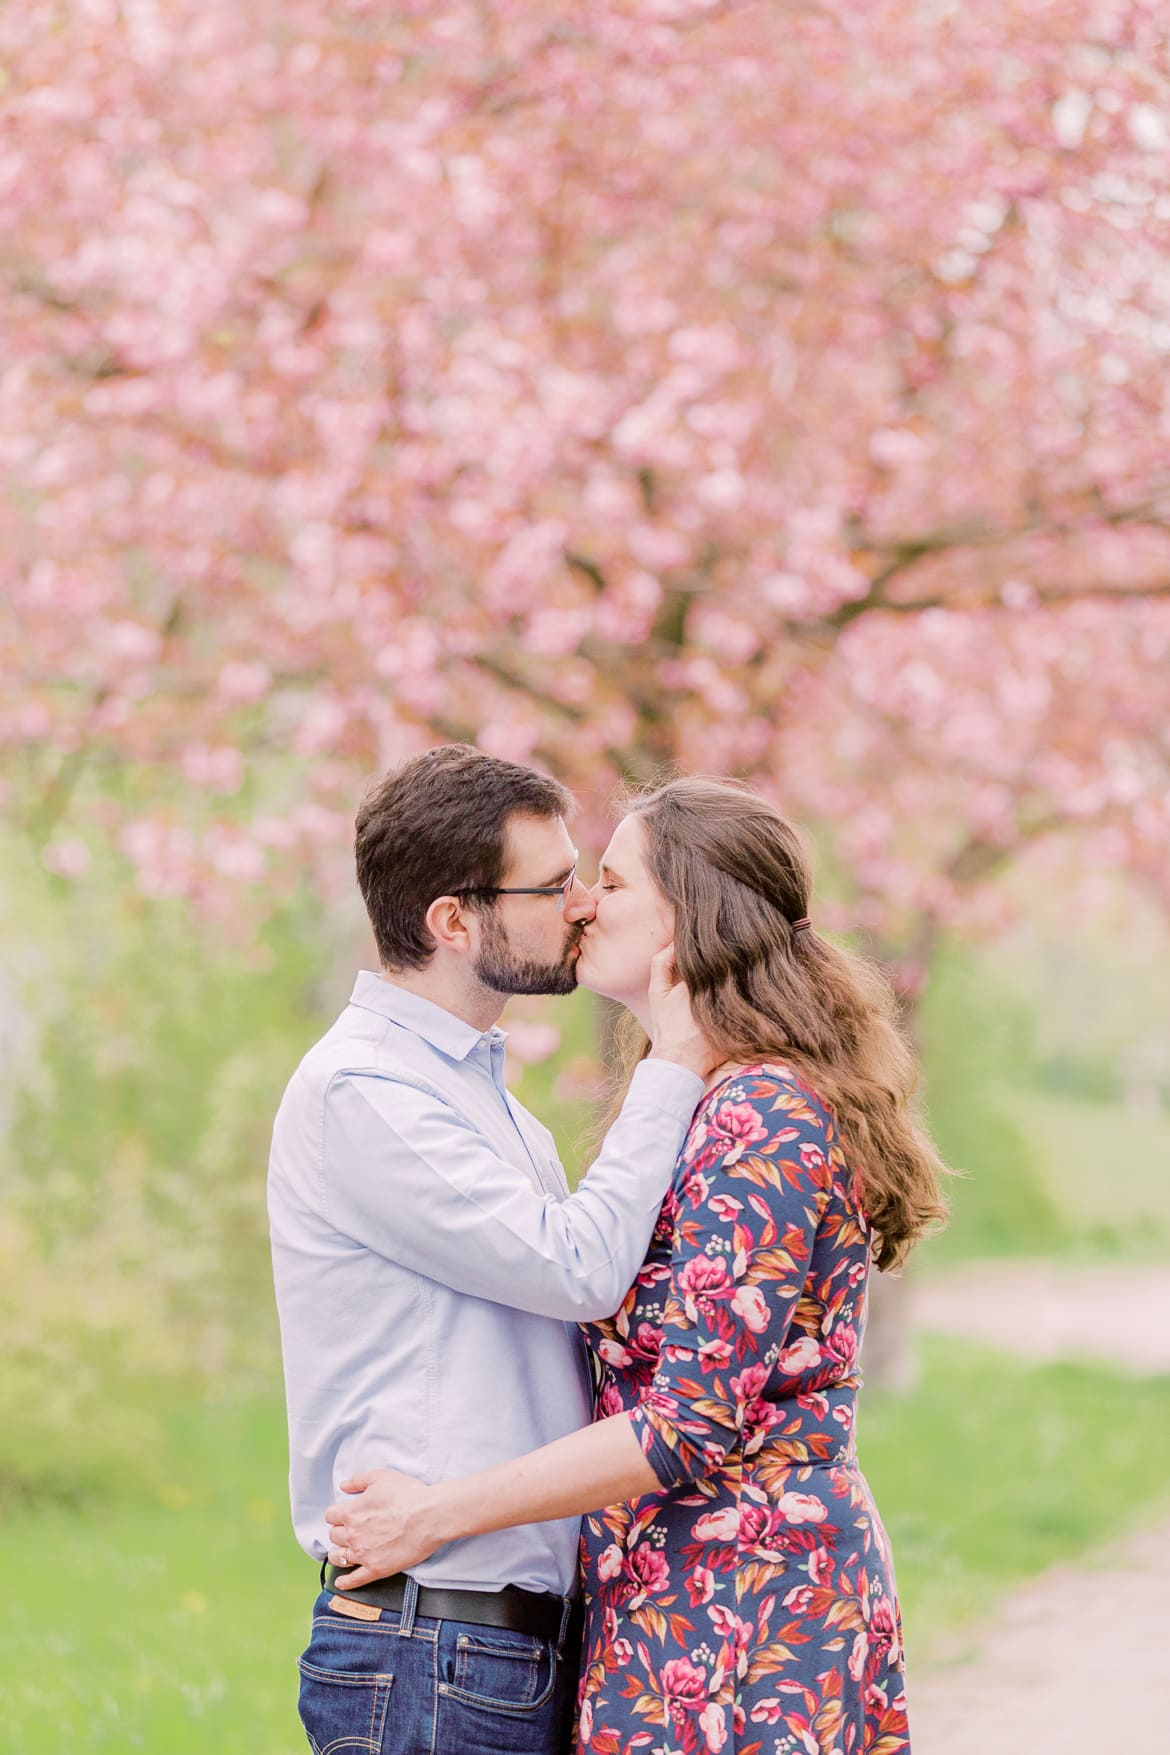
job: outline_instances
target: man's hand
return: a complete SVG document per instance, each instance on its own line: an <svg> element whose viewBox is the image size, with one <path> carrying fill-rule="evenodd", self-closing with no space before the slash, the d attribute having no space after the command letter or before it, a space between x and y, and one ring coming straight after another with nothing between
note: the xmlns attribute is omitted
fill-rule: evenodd
<svg viewBox="0 0 1170 1755"><path fill-rule="evenodd" d="M689 991L677 974L672 943L654 956L650 966L649 1006L651 1027L651 1056L676 1063L704 1078L722 1058L721 1053L713 1048L693 1016Z"/></svg>
<svg viewBox="0 0 1170 1755"><path fill-rule="evenodd" d="M347 1499L329 1507L325 1514L331 1533L328 1561L343 1568L357 1563L357 1570L334 1582L333 1589L352 1589L389 1575L405 1571L427 1558L444 1539L435 1526L434 1508L435 1490L415 1479L392 1470L376 1469L359 1474L339 1484Z"/></svg>

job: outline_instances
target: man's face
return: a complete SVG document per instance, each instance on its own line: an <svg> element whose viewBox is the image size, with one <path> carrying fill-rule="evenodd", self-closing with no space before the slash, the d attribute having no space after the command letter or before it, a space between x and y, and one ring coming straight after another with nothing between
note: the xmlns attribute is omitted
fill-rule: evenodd
<svg viewBox="0 0 1170 1755"><path fill-rule="evenodd" d="M557 895L499 895L479 916L482 930L472 966L480 981L493 992L508 994L569 994L576 986L576 964L581 931L595 913L595 901L581 882L575 880L559 910ZM563 819L515 816L508 823L503 888L551 888L563 884L576 862L576 852Z"/></svg>

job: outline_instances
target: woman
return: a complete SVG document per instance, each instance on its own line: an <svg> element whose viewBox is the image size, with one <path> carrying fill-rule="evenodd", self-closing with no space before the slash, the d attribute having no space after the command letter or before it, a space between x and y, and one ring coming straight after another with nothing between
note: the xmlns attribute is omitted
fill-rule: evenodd
<svg viewBox="0 0 1170 1755"><path fill-rule="evenodd" d="M886 1536L855 1457L854 1416L869 1264L895 1268L928 1225L942 1218L939 1160L910 1112L914 1062L895 1025L890 989L874 969L819 938L809 920L809 873L796 833L769 804L733 783L680 778L634 801L603 859L596 915L581 944L580 983L620 1001L645 1026L651 959L670 944L714 1064L642 1270L616 1317L586 1331L602 1366L597 1424L507 1465L431 1488L381 1472L348 1508L332 1508L334 1563L362 1562L351 1582L406 1568L452 1537L582 1512L586 1623L578 1744L581 1755L626 1755L626 1751L896 1755L907 1748L900 1620Z"/></svg>

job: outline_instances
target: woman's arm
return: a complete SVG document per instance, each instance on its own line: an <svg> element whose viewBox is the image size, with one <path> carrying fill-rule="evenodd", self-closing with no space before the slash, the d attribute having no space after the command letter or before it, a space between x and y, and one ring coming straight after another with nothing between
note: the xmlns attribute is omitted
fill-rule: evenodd
<svg viewBox="0 0 1170 1755"><path fill-rule="evenodd" d="M333 1536L328 1558L335 1565L361 1564L336 1587L353 1588L417 1565L443 1543L519 1524L566 1518L661 1490L661 1483L641 1450L627 1415L618 1413L519 1458L459 1479L429 1486L390 1470L371 1470L341 1484L345 1493L354 1495L325 1512Z"/></svg>

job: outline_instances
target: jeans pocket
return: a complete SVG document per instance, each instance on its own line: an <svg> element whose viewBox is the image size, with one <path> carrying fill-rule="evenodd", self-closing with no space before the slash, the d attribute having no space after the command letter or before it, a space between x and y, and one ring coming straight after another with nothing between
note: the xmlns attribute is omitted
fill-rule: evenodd
<svg viewBox="0 0 1170 1755"><path fill-rule="evenodd" d="M556 1657L549 1643L502 1630L485 1629L482 1634L461 1631L456 1638L453 1674L441 1691L467 1705L508 1713L523 1713L537 1710L548 1702L556 1682Z"/></svg>
<svg viewBox="0 0 1170 1755"><path fill-rule="evenodd" d="M297 1662L300 1674L299 1713L314 1755L344 1755L351 1751L370 1755L381 1750L393 1675L377 1666L385 1648L384 1639L356 1633L326 1617L315 1618L309 1647Z"/></svg>

